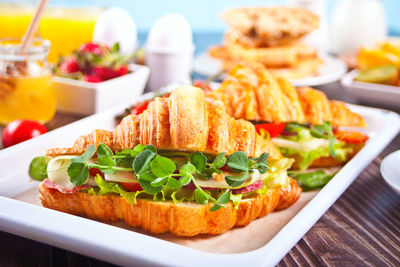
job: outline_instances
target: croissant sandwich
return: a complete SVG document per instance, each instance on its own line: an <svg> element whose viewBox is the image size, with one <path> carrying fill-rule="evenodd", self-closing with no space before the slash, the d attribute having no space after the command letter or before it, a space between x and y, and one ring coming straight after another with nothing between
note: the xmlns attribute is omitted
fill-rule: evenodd
<svg viewBox="0 0 400 267"><path fill-rule="evenodd" d="M326 167L337 166L350 159L354 154L360 150L368 138L359 132L338 130L338 127L365 127L366 123L360 115L353 112L342 102L329 100L324 93L309 87L295 88L286 79L273 76L260 63L250 65L239 65L232 69L228 76L217 90L209 92L207 96L209 101L223 106L228 114L235 118L242 118L253 122L258 132L263 136L272 140L280 149L284 156L295 158L294 167L304 170L310 167Z"/></svg>
<svg viewBox="0 0 400 267"><path fill-rule="evenodd" d="M190 86L176 88L168 97L159 97L150 102L147 108L139 114L126 116L113 131L97 130L76 140L72 147L48 149L45 157L36 157L30 165L31 178L44 180L39 186L40 198L43 206L68 213L109 221L123 220L132 227L140 227L154 234L169 232L179 236L192 236L200 234L221 234L236 226L245 226L255 219L266 215L270 212L288 207L298 200L302 190L295 181L287 175L287 170L294 160L284 158L279 150L269 141L257 134L254 125L242 119L235 119L228 115L224 109L207 101L203 90Z"/></svg>

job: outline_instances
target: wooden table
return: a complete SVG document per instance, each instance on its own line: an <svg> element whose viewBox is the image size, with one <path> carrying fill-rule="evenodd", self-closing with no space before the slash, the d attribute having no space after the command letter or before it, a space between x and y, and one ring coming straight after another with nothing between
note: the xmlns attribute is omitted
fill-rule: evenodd
<svg viewBox="0 0 400 267"><path fill-rule="evenodd" d="M390 153L400 148L400 133L384 150L359 176L356 180L338 200L285 257L280 261L279 266L323 266L327 265L342 266L400 266L400 198L383 180L379 170L382 159ZM109 264L95 259L6 233L0 231L0 266L25 266L29 265L52 266L108 266ZM329 87L321 88L332 98L355 102L343 92L338 84L334 84ZM63 114L58 114L49 125L49 129L53 129L81 118L82 117Z"/></svg>

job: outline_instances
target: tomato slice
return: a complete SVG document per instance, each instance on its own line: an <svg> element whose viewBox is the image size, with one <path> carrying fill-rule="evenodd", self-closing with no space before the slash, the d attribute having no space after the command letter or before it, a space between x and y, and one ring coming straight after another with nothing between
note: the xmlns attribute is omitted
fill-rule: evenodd
<svg viewBox="0 0 400 267"><path fill-rule="evenodd" d="M139 183L122 182L119 183L125 190L130 192L134 192L138 191L143 190Z"/></svg>
<svg viewBox="0 0 400 267"><path fill-rule="evenodd" d="M142 113L147 109L150 102L151 101L146 101L142 103L138 103L134 105L131 109L130 113L133 115L138 115Z"/></svg>
<svg viewBox="0 0 400 267"><path fill-rule="evenodd" d="M255 124L255 126L257 133L261 134L261 129L267 131L269 134L271 138L275 137L281 134L283 131L285 127L285 123L277 123L279 124L271 123L262 123L260 124Z"/></svg>
<svg viewBox="0 0 400 267"><path fill-rule="evenodd" d="M352 131L347 131L335 130L334 133L338 140L340 140L344 141L348 143L359 144L364 143L368 140L368 136L365 135L361 133Z"/></svg>

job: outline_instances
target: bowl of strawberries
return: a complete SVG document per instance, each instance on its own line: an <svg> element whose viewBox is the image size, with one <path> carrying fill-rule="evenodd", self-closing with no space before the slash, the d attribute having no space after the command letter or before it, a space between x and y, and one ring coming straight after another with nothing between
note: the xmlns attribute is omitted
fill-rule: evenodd
<svg viewBox="0 0 400 267"><path fill-rule="evenodd" d="M77 50L67 57L60 58L58 64L54 67L53 72L54 76L53 80L57 95L57 107L59 111L86 115L96 113L119 104L126 102L143 93L150 72L148 67L129 63L133 60L133 55L124 55L119 52L119 45L117 43L111 47L103 46L96 43L85 43Z"/></svg>

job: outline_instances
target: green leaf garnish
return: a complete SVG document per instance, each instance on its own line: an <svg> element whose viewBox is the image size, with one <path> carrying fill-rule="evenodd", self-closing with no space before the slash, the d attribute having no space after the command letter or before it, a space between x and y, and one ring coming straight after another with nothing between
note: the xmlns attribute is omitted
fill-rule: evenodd
<svg viewBox="0 0 400 267"><path fill-rule="evenodd" d="M156 155L155 153L149 150L144 150L138 154L135 158L133 162L133 169L136 175L140 175L140 174L145 172L150 169L150 163L152 160Z"/></svg>
<svg viewBox="0 0 400 267"><path fill-rule="evenodd" d="M175 189L177 190L181 188L181 185L179 181L174 178L170 177L169 177L165 186L167 188Z"/></svg>
<svg viewBox="0 0 400 267"><path fill-rule="evenodd" d="M226 176L225 179L229 186L234 187L240 186L243 182L249 178L249 173L247 172L246 172L233 176Z"/></svg>
<svg viewBox="0 0 400 267"><path fill-rule="evenodd" d="M157 155L154 160L151 161L151 165L150 163L152 173L158 177L163 177L173 173L176 169L176 165L175 164L171 159Z"/></svg>
<svg viewBox="0 0 400 267"><path fill-rule="evenodd" d="M226 161L227 161L225 155L227 155L223 152L221 153L219 153L216 157L213 162L213 166L218 169L223 167L224 165L225 167Z"/></svg>
<svg viewBox="0 0 400 267"><path fill-rule="evenodd" d="M68 175L69 175L71 183L77 186L84 184L87 180L89 176L89 171L88 167L85 163L81 162L74 162L71 160L72 163L70 165L67 170Z"/></svg>
<svg viewBox="0 0 400 267"><path fill-rule="evenodd" d="M201 152L194 152L190 157L190 163L194 165L196 169L200 172L203 172L206 166L207 161L207 157Z"/></svg>
<svg viewBox="0 0 400 267"><path fill-rule="evenodd" d="M35 157L31 162L29 168L29 176L34 180L43 181L48 176L47 173L47 166L50 159L48 157L42 156L38 156L40 157Z"/></svg>
<svg viewBox="0 0 400 267"><path fill-rule="evenodd" d="M234 170L246 172L248 171L248 159L247 155L243 152L241 151L237 151L229 156L227 160L227 165L233 169Z"/></svg>

